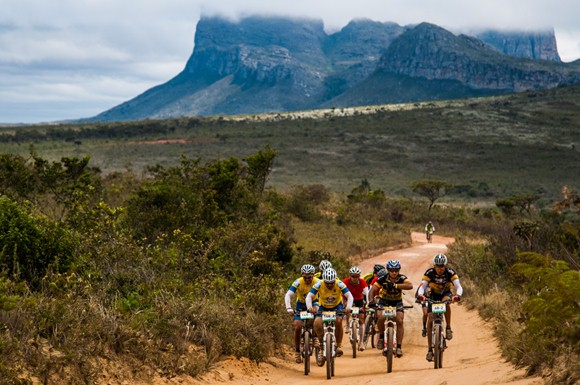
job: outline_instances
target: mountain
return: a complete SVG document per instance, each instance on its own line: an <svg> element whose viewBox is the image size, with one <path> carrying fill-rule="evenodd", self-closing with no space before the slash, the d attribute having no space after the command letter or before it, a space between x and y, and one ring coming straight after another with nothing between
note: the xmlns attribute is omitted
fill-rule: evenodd
<svg viewBox="0 0 580 385"><path fill-rule="evenodd" d="M250 17L234 22L217 17L203 17L197 25L193 52L181 73L164 84L155 87L128 101L85 121L140 120L150 118L167 118L183 116L245 114L314 109L331 106L347 106L458 98L548 88L580 82L580 67L578 63L560 63L553 33L522 35L489 31L481 35L485 41L465 35L456 35L438 26L427 23L404 27L394 23L383 23L364 19L352 21L338 32L328 35L321 20L255 17ZM523 49L523 41L529 42L528 49Z"/></svg>

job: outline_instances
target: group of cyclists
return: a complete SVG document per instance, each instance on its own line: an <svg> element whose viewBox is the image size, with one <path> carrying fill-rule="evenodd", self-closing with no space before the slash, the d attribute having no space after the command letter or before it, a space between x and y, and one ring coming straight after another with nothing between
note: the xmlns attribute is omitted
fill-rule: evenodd
<svg viewBox="0 0 580 385"><path fill-rule="evenodd" d="M300 351L302 324L299 313L305 311L315 314L314 325L315 335L314 346L319 347L323 334L323 327L321 315L323 311L336 311L347 316L346 325L353 305L361 309L358 316L360 329L364 327L364 307L377 307L378 319L381 319L381 309L385 306L393 306L397 308L396 324L397 328L396 357L403 357L404 320L403 291L413 290L413 285L407 276L401 273L401 262L393 258L384 265L374 264L373 271L361 276L361 269L356 266L350 268L348 277L343 280L339 279L336 271L329 260L320 261L318 273L314 265L306 264L301 267L301 276L292 283L285 295L285 305L288 313L294 317L294 338L295 358L297 363L302 363L302 356ZM428 361L433 361L433 352L431 348L431 324L432 318L430 303L426 299L459 302L463 292L457 272L448 266L448 259L445 254L439 253L433 257L433 267L426 270L415 294L416 300L423 307L422 336L428 338L428 351L426 357ZM343 317L339 314L336 319L336 357L342 356L343 324ZM446 337L449 341L453 336L451 325L451 311L448 303L445 315L446 327ZM378 322L376 326L378 330L377 348L383 350L384 323ZM324 362L324 357L316 357L319 365ZM291 299L296 296L294 307ZM359 350L365 349L361 344ZM454 287L455 295L451 292Z"/></svg>

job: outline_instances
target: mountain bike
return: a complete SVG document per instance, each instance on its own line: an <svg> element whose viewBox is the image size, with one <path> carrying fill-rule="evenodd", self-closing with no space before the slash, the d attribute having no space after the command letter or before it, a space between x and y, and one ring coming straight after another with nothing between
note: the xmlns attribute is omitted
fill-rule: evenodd
<svg viewBox="0 0 580 385"><path fill-rule="evenodd" d="M352 348L352 352L353 358L356 358L359 345L362 346L363 342L363 331L364 327L360 327L358 315L360 314L360 308L356 307L352 307L351 312L351 316L349 320L349 331L350 329L349 337Z"/></svg>
<svg viewBox="0 0 580 385"><path fill-rule="evenodd" d="M384 347L382 347L383 353L385 355L387 364L387 373L392 372L393 358L396 357L395 351L397 346L396 327L396 318L397 308L394 306L387 306L377 305L377 310L383 310L382 315L385 324L383 340L384 340ZM413 308L413 305L405 305L404 308Z"/></svg>
<svg viewBox="0 0 580 385"><path fill-rule="evenodd" d="M310 358L314 353L316 358L321 347L314 347L314 341L315 335L313 327L314 314L310 313L306 311L295 312L298 313L303 323L301 338L301 354L303 358L304 362L304 374L308 375L310 371Z"/></svg>
<svg viewBox="0 0 580 385"><path fill-rule="evenodd" d="M337 345L335 333L336 328L335 324L337 316L341 316L344 312L330 311L322 311L321 316L322 316L323 328L324 332L323 337L323 343L322 348L324 360L326 364L326 369L327 379L330 379L335 373L335 365L336 349ZM325 363L317 363L321 366Z"/></svg>
<svg viewBox="0 0 580 385"><path fill-rule="evenodd" d="M370 337L370 339L372 348L375 348L375 337L376 331L375 326L377 321L377 317L375 308L367 307L365 309L365 313L364 332L362 342L362 347L366 349Z"/></svg>
<svg viewBox="0 0 580 385"><path fill-rule="evenodd" d="M436 301L431 299L427 299L431 306L431 311L433 315L432 328L432 340L431 348L433 349L434 357L434 369L443 368L443 351L447 348L444 330L445 330L445 316L447 304L451 303L451 300L441 301Z"/></svg>

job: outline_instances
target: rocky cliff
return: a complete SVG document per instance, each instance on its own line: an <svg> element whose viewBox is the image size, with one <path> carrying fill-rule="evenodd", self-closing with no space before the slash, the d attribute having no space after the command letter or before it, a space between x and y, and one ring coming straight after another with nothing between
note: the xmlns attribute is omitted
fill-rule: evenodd
<svg viewBox="0 0 580 385"><path fill-rule="evenodd" d="M485 42L473 37L455 35L433 24L403 27L393 23L382 23L369 20L354 20L337 33L327 34L320 20L252 17L235 22L214 17L201 19L197 25L194 50L183 71L166 83L151 89L131 100L88 120L99 121L228 114L246 114L320 108L326 106L344 106L463 97L546 88L579 82L579 63L566 64L558 62L555 42L544 35L535 40L534 35L528 35L531 46L526 50L515 44L505 44L507 55L498 48L499 41L515 41L516 37L488 34ZM552 57L551 61L530 59L538 57L543 60Z"/></svg>

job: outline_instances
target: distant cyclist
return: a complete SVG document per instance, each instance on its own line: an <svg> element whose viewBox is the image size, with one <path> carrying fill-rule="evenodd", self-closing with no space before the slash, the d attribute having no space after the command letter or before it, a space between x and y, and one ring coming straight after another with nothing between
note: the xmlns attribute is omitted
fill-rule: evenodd
<svg viewBox="0 0 580 385"><path fill-rule="evenodd" d="M323 333L322 311L341 311L350 312L353 302L353 297L346 285L337 276L336 271L332 268L328 268L322 274L322 279L315 283L306 297L306 303L308 311L316 314L314 325L315 331L319 341L323 339L324 331ZM343 355L342 344L343 335L342 320L343 316L337 314L335 328L335 332L337 345L336 352L337 357ZM319 364L324 361L324 356L321 349L317 358ZM343 295L346 299L346 308L343 304ZM318 296L319 306L315 303L316 296Z"/></svg>
<svg viewBox="0 0 580 385"><path fill-rule="evenodd" d="M393 259L387 262L386 266L387 270L380 270L378 278L371 289L369 297L374 298L375 293L379 293L379 305L396 307L397 343L396 353L397 357L403 356L402 346L404 334L404 327L403 323L404 317L404 311L402 297L402 290L412 290L413 285L407 276L400 274L401 265L398 260ZM384 347L384 331L385 327L384 322L377 322L379 336L377 348L383 351ZM377 312L379 321L381 319L382 309Z"/></svg>
<svg viewBox="0 0 580 385"><path fill-rule="evenodd" d="M432 236L435 231L435 228L431 220L425 226L426 240L427 238L428 243L431 243L432 239Z"/></svg>
<svg viewBox="0 0 580 385"><path fill-rule="evenodd" d="M431 289L429 296L432 300L442 301L451 300L454 302L460 301L463 290L458 276L454 269L447 267L448 259L445 254L440 253L434 256L433 263L434 267L430 268L425 272L417 294L417 299L423 302L426 298L425 293L428 287ZM433 351L431 346L432 336L432 324L433 316L430 302L427 307L428 315L427 326L428 352L425 358L429 361L433 361ZM451 325L451 308L447 303L445 316L446 328L446 339L451 340L453 336ZM453 295L451 290L454 285L457 295Z"/></svg>
<svg viewBox="0 0 580 385"><path fill-rule="evenodd" d="M306 301L306 297L312 287L319 279L314 277L315 267L310 264L306 264L301 267L302 276L294 281L286 293L285 298L285 305L288 313L294 316L294 332L295 358L297 363L302 363L302 358L300 350L301 336L303 323L298 312L307 310ZM292 297L296 294L295 309L291 304ZM319 344L319 341L315 338L314 342L315 346ZM315 304L317 297L313 299Z"/></svg>

